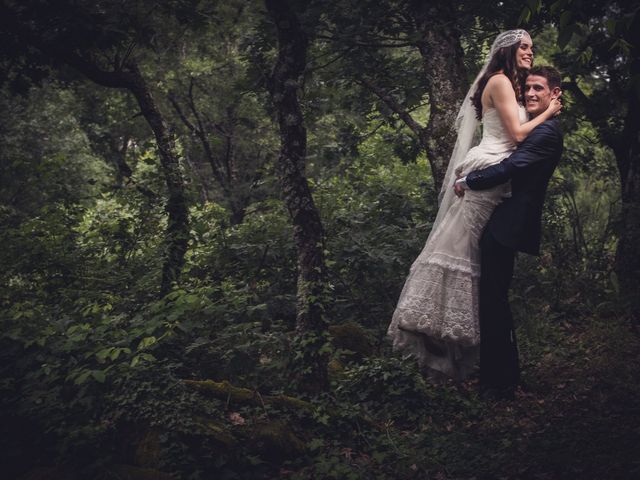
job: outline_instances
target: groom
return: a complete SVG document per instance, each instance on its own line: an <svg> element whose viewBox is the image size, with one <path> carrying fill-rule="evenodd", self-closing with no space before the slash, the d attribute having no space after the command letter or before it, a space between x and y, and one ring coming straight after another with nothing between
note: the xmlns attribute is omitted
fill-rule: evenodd
<svg viewBox="0 0 640 480"><path fill-rule="evenodd" d="M457 196L463 196L464 189L479 190L492 188L511 179L512 195L497 206L486 226L480 241L481 255L481 271L479 304L480 326L480 385L491 395L503 398L513 398L515 388L520 379L518 353L512 316L508 301L508 292L513 272L516 251L539 255L542 209L547 186L563 150L563 136L556 118L552 118L535 128L519 146L515 152L498 164L469 173L465 178L458 179L454 186ZM552 99L560 96L561 76L557 70L547 65L530 69L525 86L525 107L531 118L545 111Z"/></svg>

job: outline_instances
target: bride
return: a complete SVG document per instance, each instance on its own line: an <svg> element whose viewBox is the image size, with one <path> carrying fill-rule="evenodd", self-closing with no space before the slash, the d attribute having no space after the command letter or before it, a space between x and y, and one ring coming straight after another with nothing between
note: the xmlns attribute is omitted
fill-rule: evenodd
<svg viewBox="0 0 640 480"><path fill-rule="evenodd" d="M509 183L487 190L478 191L468 190L462 199L455 196L452 186L456 176L497 163L508 156L533 129L559 112L561 104L555 99L545 112L529 121L522 103L522 88L526 74L533 64L532 39L526 31L519 29L504 32L497 36L485 63L464 100L456 121L458 136L441 191L439 210L424 248L412 265L388 330L394 349L416 356L421 367L427 376L434 378L450 377L456 380L463 380L471 373L477 358L480 340L478 308L480 267L479 238L495 206L510 193ZM478 146L471 148L480 118L483 125L482 138Z"/></svg>

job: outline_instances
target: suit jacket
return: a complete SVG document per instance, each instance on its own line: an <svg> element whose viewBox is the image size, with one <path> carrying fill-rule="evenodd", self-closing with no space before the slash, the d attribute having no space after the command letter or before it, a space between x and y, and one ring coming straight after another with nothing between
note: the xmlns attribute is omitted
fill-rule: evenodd
<svg viewBox="0 0 640 480"><path fill-rule="evenodd" d="M539 254L541 231L541 219L544 200L549 180L560 159L563 148L563 137L557 119L553 118L536 127L512 154L501 162L486 168L469 173L466 178L467 186L474 191L492 188L511 179L512 196L497 206L489 220L486 227L498 242L515 250L535 255Z"/></svg>

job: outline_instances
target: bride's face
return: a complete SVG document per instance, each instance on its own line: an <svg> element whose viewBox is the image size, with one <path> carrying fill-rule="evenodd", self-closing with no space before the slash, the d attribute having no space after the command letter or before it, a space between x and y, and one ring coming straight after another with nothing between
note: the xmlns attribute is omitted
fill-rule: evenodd
<svg viewBox="0 0 640 480"><path fill-rule="evenodd" d="M516 53L516 63L518 68L528 70L532 67L533 61L533 44L531 38L526 34L521 40L520 45Z"/></svg>

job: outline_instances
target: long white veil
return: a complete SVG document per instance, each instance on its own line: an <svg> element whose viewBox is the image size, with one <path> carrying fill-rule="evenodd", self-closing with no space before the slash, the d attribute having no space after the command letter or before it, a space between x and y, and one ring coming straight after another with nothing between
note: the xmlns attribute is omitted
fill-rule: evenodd
<svg viewBox="0 0 640 480"><path fill-rule="evenodd" d="M480 124L476 116L476 112L471 99L495 52L500 48L510 46L518 42L525 36L529 35L524 29L507 30L499 34L493 43L490 51L482 68L476 77L464 99L456 119L457 140L453 149L438 199L439 207L430 235L434 232L457 197L453 190L453 184L455 180L457 167L462 163L468 152L474 145L479 137L476 133Z"/></svg>

